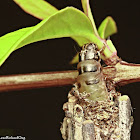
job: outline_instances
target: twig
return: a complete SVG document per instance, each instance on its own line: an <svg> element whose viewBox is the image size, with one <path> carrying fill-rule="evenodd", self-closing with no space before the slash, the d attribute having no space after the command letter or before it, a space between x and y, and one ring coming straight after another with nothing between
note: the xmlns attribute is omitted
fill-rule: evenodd
<svg viewBox="0 0 140 140"><path fill-rule="evenodd" d="M104 67L103 72L106 77L114 82L114 84L122 86L130 83L136 82L140 82L140 64L136 64L128 63L124 61L120 61L120 62L113 66Z"/></svg>
<svg viewBox="0 0 140 140"><path fill-rule="evenodd" d="M46 87L61 86L70 85L76 82L76 79L78 75L78 72L73 70L69 71L51 72L38 73L26 74L13 75L5 76L1 76L0 79L0 92L15 90L29 89L36 88ZM127 63L123 61L120 61L120 62L113 66L104 67L103 70L103 72L106 78L112 81L116 84L123 85L134 82L139 82L140 80L140 65L138 64L133 64Z"/></svg>
<svg viewBox="0 0 140 140"><path fill-rule="evenodd" d="M48 72L40 73L22 74L17 75L1 76L0 79L0 92L16 90L28 89L37 88L46 87L61 86L70 85L74 83L76 79L75 78L77 77L78 73L77 71L63 71L59 72Z"/></svg>

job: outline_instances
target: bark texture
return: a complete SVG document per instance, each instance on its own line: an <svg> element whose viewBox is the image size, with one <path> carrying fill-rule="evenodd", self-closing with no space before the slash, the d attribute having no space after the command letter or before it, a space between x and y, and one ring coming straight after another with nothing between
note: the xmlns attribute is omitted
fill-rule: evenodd
<svg viewBox="0 0 140 140"><path fill-rule="evenodd" d="M110 92L109 93L109 100L107 101L99 101L93 102L86 100L85 96L84 95L79 93L76 87L75 87L69 92L68 97L68 102L63 105L63 109L65 112L65 116L66 116L63 121L63 123L60 130L61 130L62 136L64 140L130 140L130 133L132 124L131 113L131 103L129 97L125 95L123 96L122 97L120 93Z"/></svg>

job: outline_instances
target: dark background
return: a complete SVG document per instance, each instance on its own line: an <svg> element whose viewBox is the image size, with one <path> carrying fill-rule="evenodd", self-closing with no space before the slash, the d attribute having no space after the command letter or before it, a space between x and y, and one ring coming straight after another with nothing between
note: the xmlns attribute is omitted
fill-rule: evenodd
<svg viewBox="0 0 140 140"><path fill-rule="evenodd" d="M39 140L43 139L62 140L61 135L59 129L62 121L64 117L62 106L67 100L67 95L72 86L67 86L65 87L58 87L37 89L21 91L16 91L10 92L0 93L0 132L3 132L3 134L7 134L20 135L25 136L29 140ZM20 49L12 54L2 66L0 70L0 75L28 73L40 72L55 71L67 70L76 69L76 67L69 65L69 62L73 57L76 53L75 46L78 50L76 43L72 39L68 38L64 38L62 39L55 39L34 43ZM118 34L112 36L111 38L116 47L118 51L118 55L124 60L128 62L136 63L140 63L140 45L139 40L140 36L140 22L139 18L140 14L140 10L138 1L117 0L117 1L108 0L108 1L97 0L93 0L91 3L92 10L94 11L94 18L95 16L97 27L105 17L109 15L113 17L117 23L118 29ZM13 1L9 0L4 0L0 2L0 36L18 29L35 25L41 21L27 14L18 7ZM140 83L135 83L122 87L119 89L122 94L127 94L131 98L133 109L133 113L135 121L132 130L132 140L139 140L140 135L139 131L140 127L140 121L139 117L140 111ZM61 9L67 6L73 6L81 9L81 5L80 0L47 0L52 4L59 9Z"/></svg>

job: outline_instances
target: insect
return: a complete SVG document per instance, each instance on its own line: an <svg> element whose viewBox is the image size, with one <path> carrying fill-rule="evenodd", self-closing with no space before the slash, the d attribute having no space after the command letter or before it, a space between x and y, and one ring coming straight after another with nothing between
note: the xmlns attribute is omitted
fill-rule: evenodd
<svg viewBox="0 0 140 140"><path fill-rule="evenodd" d="M101 60L100 55L100 51L97 50L97 46L95 44L91 43L83 46L81 51L79 54L79 62L77 66L77 68L79 72L79 74L77 78L77 86L79 93L83 94L88 93L89 93L86 98L87 99L93 101L103 101L108 99L108 93L105 81L103 75L100 62Z"/></svg>

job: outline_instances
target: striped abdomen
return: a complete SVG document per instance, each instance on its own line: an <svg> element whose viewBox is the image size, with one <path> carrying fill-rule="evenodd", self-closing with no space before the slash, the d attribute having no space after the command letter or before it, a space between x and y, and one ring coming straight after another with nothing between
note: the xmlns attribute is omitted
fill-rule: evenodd
<svg viewBox="0 0 140 140"><path fill-rule="evenodd" d="M99 52L97 50L96 46L93 44L88 44L84 46L83 45L82 51L80 53L80 61L77 67L77 68L79 72L79 76L77 78L77 83L79 90L80 93L87 92L85 93L90 93L90 96L86 98L94 101L98 101L107 100L108 96L108 94L106 86L103 75L101 69L100 59Z"/></svg>

